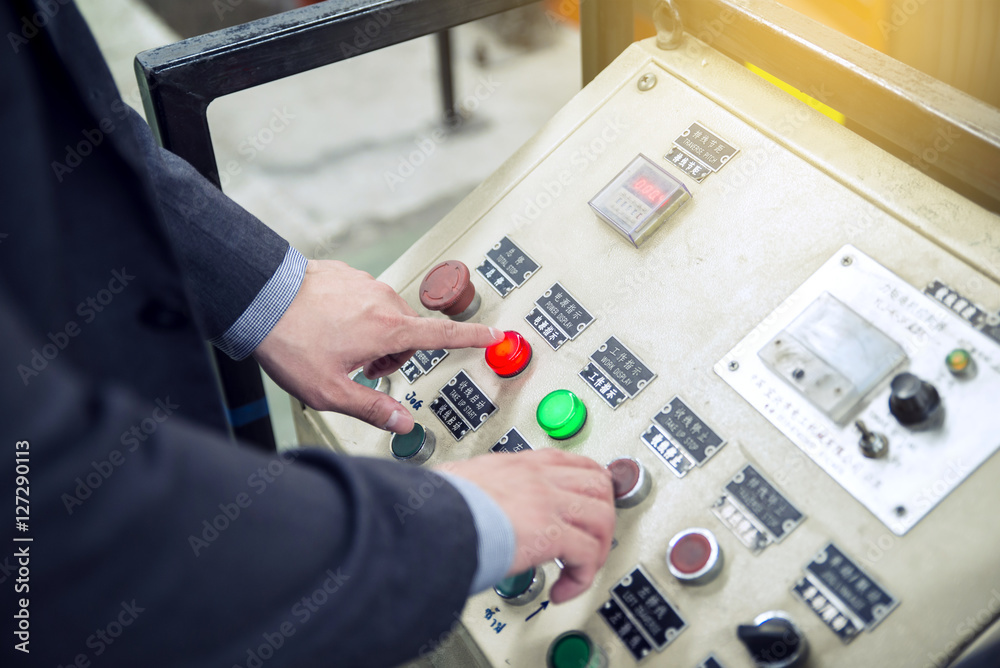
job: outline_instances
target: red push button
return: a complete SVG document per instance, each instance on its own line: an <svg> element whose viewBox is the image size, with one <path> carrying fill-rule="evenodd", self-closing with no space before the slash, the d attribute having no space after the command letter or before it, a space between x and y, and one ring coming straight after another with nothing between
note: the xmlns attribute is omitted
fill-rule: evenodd
<svg viewBox="0 0 1000 668"><path fill-rule="evenodd" d="M615 500L615 505L620 508L626 508L635 506L648 496L651 486L651 480L644 468L637 460L628 457L624 457L612 461L606 467L612 475L612 481Z"/></svg>
<svg viewBox="0 0 1000 668"><path fill-rule="evenodd" d="M670 571L677 579L689 584L704 584L712 580L719 572L722 562L721 551L712 532L699 528L691 528L677 534L670 541L667 552L667 564Z"/></svg>
<svg viewBox="0 0 1000 668"><path fill-rule="evenodd" d="M439 311L455 320L466 320L474 315L480 304L480 300L471 281L470 272L467 266L459 261L447 261L437 265L430 270L423 280L420 287L420 299L423 306L430 310Z"/></svg>
<svg viewBox="0 0 1000 668"><path fill-rule="evenodd" d="M485 359L488 366L498 375L505 378L513 377L521 373L528 365L532 357L532 350L530 344L518 333L514 331L505 331L503 340L486 348L485 353Z"/></svg>

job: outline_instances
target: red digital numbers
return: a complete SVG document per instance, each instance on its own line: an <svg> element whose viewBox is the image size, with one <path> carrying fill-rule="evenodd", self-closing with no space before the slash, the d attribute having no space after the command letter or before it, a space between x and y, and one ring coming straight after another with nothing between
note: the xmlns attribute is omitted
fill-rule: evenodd
<svg viewBox="0 0 1000 668"><path fill-rule="evenodd" d="M656 206L668 197L655 183L653 183L644 176L640 176L631 184L630 188L635 194L639 195L651 205Z"/></svg>

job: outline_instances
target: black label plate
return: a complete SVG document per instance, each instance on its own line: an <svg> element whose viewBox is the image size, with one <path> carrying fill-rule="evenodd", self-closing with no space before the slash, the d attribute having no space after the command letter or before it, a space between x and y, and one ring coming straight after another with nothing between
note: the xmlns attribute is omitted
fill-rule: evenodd
<svg viewBox="0 0 1000 668"><path fill-rule="evenodd" d="M529 324L553 350L558 350L569 338L565 335L560 328L555 325L536 307L524 318Z"/></svg>
<svg viewBox="0 0 1000 668"><path fill-rule="evenodd" d="M712 655L707 658L700 663L696 668L723 668L722 664Z"/></svg>
<svg viewBox="0 0 1000 668"><path fill-rule="evenodd" d="M416 365L412 358L411 358L402 365L399 370L401 374L408 383L411 384L416 380L423 375L424 372Z"/></svg>
<svg viewBox="0 0 1000 668"><path fill-rule="evenodd" d="M832 595L841 606L858 618L868 630L873 628L892 612L899 602L831 542L805 567L807 579L813 579L822 585L828 597Z"/></svg>
<svg viewBox="0 0 1000 668"><path fill-rule="evenodd" d="M498 409L489 397L468 377L465 371L460 371L441 389L440 393L464 420L474 432Z"/></svg>
<svg viewBox="0 0 1000 668"><path fill-rule="evenodd" d="M636 661L640 661L650 653L652 648L649 642L638 629L634 622L628 617L618 602L614 599L610 599L599 608L598 613L612 629L615 634L622 642Z"/></svg>
<svg viewBox="0 0 1000 668"><path fill-rule="evenodd" d="M586 384L594 390L612 409L616 409L620 404L628 398L623 391L606 376L601 370L596 367L594 363L589 363L579 374Z"/></svg>
<svg viewBox="0 0 1000 668"><path fill-rule="evenodd" d="M747 464L724 488L727 493L744 507L772 536L774 542L779 542L800 524L805 516L778 491L751 465Z"/></svg>
<svg viewBox="0 0 1000 668"><path fill-rule="evenodd" d="M431 411L444 425L456 440L459 442L470 429L469 425L464 421L444 399L442 396L438 396L429 406Z"/></svg>
<svg viewBox="0 0 1000 668"><path fill-rule="evenodd" d="M690 177L698 182L703 181L712 171L706 166L680 149L673 147L669 153L665 155L665 159L673 165L681 170Z"/></svg>
<svg viewBox="0 0 1000 668"><path fill-rule="evenodd" d="M594 318L560 283L556 282L535 302L548 319L566 334L569 339L574 339L588 326L593 322Z"/></svg>
<svg viewBox="0 0 1000 668"><path fill-rule="evenodd" d="M518 287L526 281L539 269L539 265L510 239L505 236L490 250L486 253L486 257L498 268Z"/></svg>
<svg viewBox="0 0 1000 668"><path fill-rule="evenodd" d="M517 287L504 273L489 260L485 259L481 265L476 268L476 272L503 298Z"/></svg>
<svg viewBox="0 0 1000 668"><path fill-rule="evenodd" d="M674 397L653 419L674 442L685 450L699 466L703 463L724 445L724 440L678 397Z"/></svg>
<svg viewBox="0 0 1000 668"><path fill-rule="evenodd" d="M718 171L740 150L698 123L692 123L674 142L676 147L698 160L714 172Z"/></svg>
<svg viewBox="0 0 1000 668"><path fill-rule="evenodd" d="M514 453L533 449L527 441L519 432L516 428L511 428L498 442L491 447L491 452L498 453Z"/></svg>
<svg viewBox="0 0 1000 668"><path fill-rule="evenodd" d="M665 436L656 425L651 425L641 436L641 440L660 457L660 458L677 477L684 477L688 471L695 467L695 463L691 461L688 457Z"/></svg>
<svg viewBox="0 0 1000 668"><path fill-rule="evenodd" d="M1000 318L990 316L988 312L939 280L935 280L925 288L924 293L951 310L974 327L1000 344L1000 323L997 322Z"/></svg>
<svg viewBox="0 0 1000 668"><path fill-rule="evenodd" d="M448 356L449 351L442 349L437 350L418 350L411 358L417 366L421 368L424 373L428 373L441 361Z"/></svg>
<svg viewBox="0 0 1000 668"><path fill-rule="evenodd" d="M657 375L617 338L612 336L594 352L590 355L590 359L600 366L607 377L626 393L630 397L636 396Z"/></svg>
<svg viewBox="0 0 1000 668"><path fill-rule="evenodd" d="M687 625L674 608L654 585L651 580L640 567L636 567L633 571L624 577L612 590L612 594L628 614L642 630L655 649L662 651Z"/></svg>

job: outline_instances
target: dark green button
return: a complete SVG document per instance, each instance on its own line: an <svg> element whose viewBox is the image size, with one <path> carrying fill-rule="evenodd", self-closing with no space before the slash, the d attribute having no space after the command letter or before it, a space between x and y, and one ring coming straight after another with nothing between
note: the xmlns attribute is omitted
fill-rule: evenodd
<svg viewBox="0 0 1000 668"><path fill-rule="evenodd" d="M364 374L363 370L359 370L353 375L352 380L361 385L370 389L378 390L382 380L381 378L374 379L370 379Z"/></svg>
<svg viewBox="0 0 1000 668"><path fill-rule="evenodd" d="M536 416L537 422L550 437L560 440L567 439L577 434L584 426L587 416L587 411L583 402L571 391L564 389L559 389L550 393L543 398L537 407Z"/></svg>
<svg viewBox="0 0 1000 668"><path fill-rule="evenodd" d="M393 456L399 459L407 459L412 457L418 453L423 446L425 441L425 429L419 424L415 424L413 430L407 434L396 434L392 437L391 444L391 449Z"/></svg>
<svg viewBox="0 0 1000 668"><path fill-rule="evenodd" d="M495 585L495 589L498 594L505 598L514 598L526 592L533 582L535 575L535 568L531 569L507 578Z"/></svg>
<svg viewBox="0 0 1000 668"><path fill-rule="evenodd" d="M553 641L549 648L548 661L549 668L589 668L596 665L592 660L594 654L592 642L587 635L578 631L571 631L561 635Z"/></svg>

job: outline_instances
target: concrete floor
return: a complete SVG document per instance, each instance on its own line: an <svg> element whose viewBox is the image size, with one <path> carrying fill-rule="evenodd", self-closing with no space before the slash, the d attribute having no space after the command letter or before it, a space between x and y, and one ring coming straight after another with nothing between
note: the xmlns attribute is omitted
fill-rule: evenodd
<svg viewBox="0 0 1000 668"><path fill-rule="evenodd" d="M507 46L497 35L497 19L460 26L453 31L456 98L464 116L456 129L447 131L442 122L434 40L428 36L224 98L210 105L209 118L224 191L282 235L309 258L339 259L377 275L484 179L578 91L580 79L579 38L578 31L545 14L536 26L536 39L544 45L531 49ZM104 53L125 102L142 111L131 62L137 52L176 41L178 37L139 0L77 0ZM266 383L280 446L295 443L286 394Z"/></svg>

